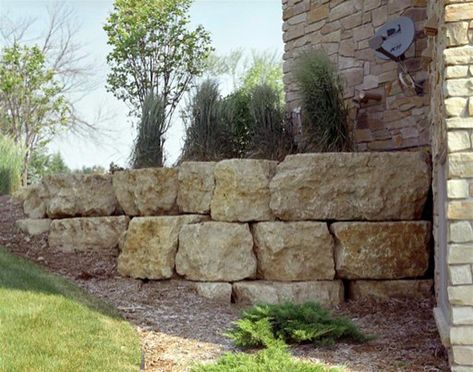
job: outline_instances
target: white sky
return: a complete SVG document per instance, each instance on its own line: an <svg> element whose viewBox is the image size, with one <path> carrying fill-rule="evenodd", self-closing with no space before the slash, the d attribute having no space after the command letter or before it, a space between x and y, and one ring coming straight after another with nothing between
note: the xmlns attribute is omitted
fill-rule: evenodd
<svg viewBox="0 0 473 372"><path fill-rule="evenodd" d="M75 39L84 45L84 51L90 54L96 68L97 89L89 92L77 105L78 110L85 119L92 120L96 117L98 110L105 112L104 116L113 118L101 122L100 127L103 134L94 140L85 140L70 136L63 136L53 141L50 147L51 151L59 151L69 167L75 169L84 166L101 165L108 169L110 162L126 166L134 136L131 120L127 116L127 107L104 90L107 70L106 57L109 50L106 41L106 35L102 27L113 5L113 0L70 0L65 2L72 8L81 27ZM247 50L267 50L283 52L281 11L281 0L196 0L191 9L191 20L193 24L202 24L212 35L212 41L217 54L225 54L234 49L241 47ZM0 13L5 12L12 18L29 17L37 19L37 27L47 20L46 7L54 1L47 0L0 0ZM166 150L168 164L172 164L178 157L184 135L181 121L177 119L167 135Z"/></svg>

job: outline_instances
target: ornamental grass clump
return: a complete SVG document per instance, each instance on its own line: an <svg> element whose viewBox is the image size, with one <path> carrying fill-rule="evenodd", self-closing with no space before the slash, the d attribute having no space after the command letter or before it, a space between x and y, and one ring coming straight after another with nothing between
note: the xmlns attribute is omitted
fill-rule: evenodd
<svg viewBox="0 0 473 372"><path fill-rule="evenodd" d="M329 312L317 304L309 302L301 305L289 303L278 305L258 305L244 311L241 319L235 322L233 328L226 334L238 347L249 348L264 346L268 347L279 341L283 341L289 344L304 344L311 343L315 345L331 345L341 340L349 340L357 342L365 342L372 338L362 333L353 322L345 318L332 316Z"/></svg>
<svg viewBox="0 0 473 372"><path fill-rule="evenodd" d="M19 146L15 144L13 140L8 137L0 135L0 195L10 194L18 189L21 184L21 178L24 155L24 151Z"/></svg>
<svg viewBox="0 0 473 372"><path fill-rule="evenodd" d="M304 53L296 60L295 73L295 78L300 90L302 109L303 141L299 148L304 152L339 152L352 150L352 143L348 128L348 111L343 98L343 85L335 66L324 51L312 50Z"/></svg>

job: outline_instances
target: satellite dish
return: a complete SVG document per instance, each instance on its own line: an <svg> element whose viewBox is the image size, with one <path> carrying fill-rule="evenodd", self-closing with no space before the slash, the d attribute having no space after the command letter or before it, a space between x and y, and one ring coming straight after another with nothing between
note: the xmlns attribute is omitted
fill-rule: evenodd
<svg viewBox="0 0 473 372"><path fill-rule="evenodd" d="M416 33L414 21L408 17L402 16L387 23L383 26L375 33L375 37L370 40L369 43L370 47L374 49L378 58L385 60L389 60L400 61L404 59L404 54L412 44L415 38Z"/></svg>

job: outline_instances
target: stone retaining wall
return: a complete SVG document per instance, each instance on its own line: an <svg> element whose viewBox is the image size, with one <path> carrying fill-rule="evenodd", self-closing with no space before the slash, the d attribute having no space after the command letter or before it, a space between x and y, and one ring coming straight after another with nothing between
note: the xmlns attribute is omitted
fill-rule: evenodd
<svg viewBox="0 0 473 372"><path fill-rule="evenodd" d="M248 303L315 300L327 305L336 305L345 299L345 293L354 298L370 296L427 296L433 284L428 278L431 232L431 222L421 220L428 195L431 179L429 163L423 153L366 153L306 154L289 156L281 163L263 160L226 160L216 163L184 163L178 168L132 170L106 175L63 175L45 178L41 184L29 188L24 195L24 211L31 218L17 222L19 227L34 234L49 230L49 248L64 251L115 249L119 245L118 270L122 276L160 280L176 277L196 282L196 290L204 296L222 300Z"/></svg>

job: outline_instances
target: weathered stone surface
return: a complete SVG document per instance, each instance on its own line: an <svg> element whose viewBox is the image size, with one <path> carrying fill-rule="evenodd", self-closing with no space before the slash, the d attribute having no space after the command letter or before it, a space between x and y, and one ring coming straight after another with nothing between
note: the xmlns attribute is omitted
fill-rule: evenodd
<svg viewBox="0 0 473 372"><path fill-rule="evenodd" d="M43 179L43 184L49 197L47 204L47 215L51 218L76 217L107 216L112 215L117 210L118 206L117 200L113 191L111 175L97 174L82 175L80 174L60 174L47 177Z"/></svg>
<svg viewBox="0 0 473 372"><path fill-rule="evenodd" d="M229 303L231 302L232 289L232 285L229 283L217 283L210 282L206 283L195 283L197 293L201 296L215 301Z"/></svg>
<svg viewBox="0 0 473 372"><path fill-rule="evenodd" d="M276 304L288 301L295 303L302 303L310 301L314 301L326 306L336 306L344 301L343 293L344 295L343 285L341 281L322 281L300 282L285 283L281 282L253 281L233 283L233 292L236 303L243 303L256 304L261 303Z"/></svg>
<svg viewBox="0 0 473 372"><path fill-rule="evenodd" d="M179 235L179 247L176 259L176 271L187 279L199 281L236 281L254 277L256 273L256 258L253 252L253 239L248 225L242 224L219 222L204 222L197 224L184 226Z"/></svg>
<svg viewBox="0 0 473 372"><path fill-rule="evenodd" d="M191 213L206 214L210 212L210 205L213 193L215 187L214 170L216 162L185 162L180 165L178 175L179 191L178 189L177 203L180 211L187 213Z"/></svg>
<svg viewBox="0 0 473 372"><path fill-rule="evenodd" d="M473 285L464 285L460 286L448 286L448 297L450 304L456 305L467 306L473 306Z"/></svg>
<svg viewBox="0 0 473 372"><path fill-rule="evenodd" d="M416 299L429 298L433 295L433 280L391 280L387 281L361 280L349 281L349 293L350 299L355 300L366 298L388 299L391 298L412 298Z"/></svg>
<svg viewBox="0 0 473 372"><path fill-rule="evenodd" d="M18 229L25 233L29 235L39 235L48 232L50 227L51 221L50 219L21 219L16 221L16 225Z"/></svg>
<svg viewBox="0 0 473 372"><path fill-rule="evenodd" d="M399 153L348 153L302 154L289 156L278 166L276 175L270 183L271 197L270 205L276 217L285 220L408 220L420 218L426 201L430 185L430 168L423 153Z"/></svg>
<svg viewBox="0 0 473 372"><path fill-rule="evenodd" d="M336 272L338 277L346 279L397 279L419 277L424 275L428 268L429 255L428 251L431 234L431 223L424 221L412 222L381 222L377 223L349 222L334 223L330 227L336 238L335 249Z"/></svg>
<svg viewBox="0 0 473 372"><path fill-rule="evenodd" d="M332 280L335 274L334 265L334 243L326 223L312 222L263 222L253 225L254 238L258 263L258 277L268 280L291 281L320 280Z"/></svg>
<svg viewBox="0 0 473 372"><path fill-rule="evenodd" d="M23 198L23 211L29 218L34 219L41 219L46 217L46 207L48 196L44 187L41 183L36 185L32 185L25 188L23 190L20 197Z"/></svg>
<svg viewBox="0 0 473 372"><path fill-rule="evenodd" d="M224 221L238 221L242 222L251 221L262 221L274 219L269 206L270 198L269 183L274 174L278 162L265 160L241 159L223 160L217 164L214 172L216 185L211 204L211 214L213 220Z"/></svg>
<svg viewBox="0 0 473 372"><path fill-rule="evenodd" d="M74 218L57 220L53 220L51 224L48 239L50 248L56 250L68 252L91 250L112 249L117 247L119 243L119 239L126 230L129 222L129 218L125 216L118 216L116 217L100 217Z"/></svg>
<svg viewBox="0 0 473 372"><path fill-rule="evenodd" d="M173 168L151 168L147 169L129 170L115 173L113 176L113 188L119 203L125 213L130 216L148 216L164 214L171 214L177 211L176 203L178 186L177 169Z"/></svg>
<svg viewBox="0 0 473 372"><path fill-rule="evenodd" d="M201 222L205 216L187 215L185 216L136 217L132 219L130 223L121 245L120 243L121 252L118 258L118 270L121 275L137 278L158 279L172 278L175 264L175 258L178 247L178 238L181 227L187 224Z"/></svg>

